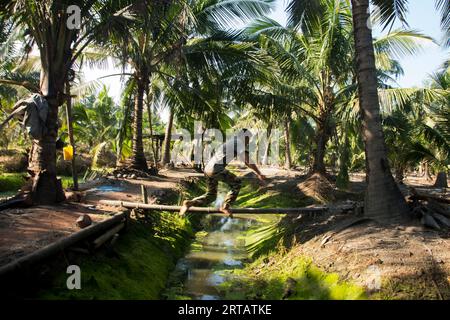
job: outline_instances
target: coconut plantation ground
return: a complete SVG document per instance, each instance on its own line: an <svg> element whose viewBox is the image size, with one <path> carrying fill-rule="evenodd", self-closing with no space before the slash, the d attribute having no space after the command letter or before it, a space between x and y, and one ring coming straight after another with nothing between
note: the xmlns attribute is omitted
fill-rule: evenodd
<svg viewBox="0 0 450 320"><path fill-rule="evenodd" d="M450 300L450 195L449 191L450 119L450 12L447 0L151 0L41 0L0 1L0 280L2 297L35 300L159 300L293 300Z"/></svg>
<svg viewBox="0 0 450 320"><path fill-rule="evenodd" d="M211 285L211 275L203 279L200 294L208 295L224 299L449 299L449 250L448 233L429 230L418 223L385 225L359 217L353 213L330 213L322 216L312 217L269 215L236 216L232 221L256 221L241 225L238 233L232 235L241 244L245 255L239 264L230 263L229 257L221 257L209 267L222 277ZM177 263L195 253L206 251L204 240L210 233L219 232L222 236L229 231L220 230L220 220L227 219L218 215L207 217L193 214L186 220L174 214L154 212L148 215L134 213L127 228L114 246L104 248L94 254L67 252L63 262L49 262L39 278L25 291L14 292L19 297L47 299L193 299L184 290L188 287L186 275L189 270L177 268ZM161 203L178 204L185 198L201 194L205 186L202 176L189 169L163 171L158 178L133 180L117 179L112 176L100 179L93 188L83 191L82 201L64 205L55 210L45 207L30 209L12 209L3 211L1 218L2 237L1 260L3 264L77 230L74 221L80 214L87 213L96 220L104 220L113 208L97 204L99 199L119 199L125 201L140 201L140 184L147 186L150 195ZM306 180L302 172L268 169L263 170L271 183L265 188L258 187L250 172L238 169L234 171L243 177L245 184L238 201L238 206L260 208L277 206L282 207L311 205L317 201L303 194L298 185ZM68 264L78 264L83 271L82 290L71 291L66 288L67 275L64 268ZM356 176L348 192L353 202L362 199L361 183ZM343 198L344 191L333 190L337 197ZM215 253L222 245L216 243ZM341 199L334 203L349 201Z"/></svg>

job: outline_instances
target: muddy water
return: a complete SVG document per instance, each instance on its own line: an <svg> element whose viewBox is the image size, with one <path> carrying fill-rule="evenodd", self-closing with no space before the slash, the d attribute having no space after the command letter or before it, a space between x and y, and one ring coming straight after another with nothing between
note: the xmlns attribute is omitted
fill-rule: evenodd
<svg viewBox="0 0 450 320"><path fill-rule="evenodd" d="M210 227L206 229L207 235L198 238L191 251L177 265L178 272L184 274L183 292L182 295L193 299L204 300L217 300L221 299L218 286L226 280L227 270L230 270L243 267L243 263L248 257L246 253L244 240L240 238L245 230L257 224L256 220L248 219L242 217L231 219L226 217L214 216L210 216L205 219L210 220Z"/></svg>

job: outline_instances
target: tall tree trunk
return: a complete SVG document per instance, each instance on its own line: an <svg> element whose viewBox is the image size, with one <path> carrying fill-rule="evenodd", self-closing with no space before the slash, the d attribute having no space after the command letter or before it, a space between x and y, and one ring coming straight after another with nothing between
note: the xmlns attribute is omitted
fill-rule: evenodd
<svg viewBox="0 0 450 320"><path fill-rule="evenodd" d="M270 144L272 129L272 123L269 123L267 129L267 134L266 139L267 139L266 143L263 157L262 161L262 165L268 165L269 159L270 148L271 144Z"/></svg>
<svg viewBox="0 0 450 320"><path fill-rule="evenodd" d="M56 165L56 143L58 132L58 109L63 103L65 79L67 76L63 68L57 68L62 65L51 59L48 53L41 51L41 63L40 88L41 92L48 102L49 110L45 124L46 130L41 139L33 139L29 157L29 164L28 171L33 179L32 194L33 203L38 204L52 204L65 200L65 198L61 183L57 178ZM48 51L52 49L48 47Z"/></svg>
<svg viewBox="0 0 450 320"><path fill-rule="evenodd" d="M290 118L286 116L285 121L284 135L285 141L285 168L288 170L290 170L292 166L291 150L290 135Z"/></svg>
<svg viewBox="0 0 450 320"><path fill-rule="evenodd" d="M424 165L424 176L426 180L426 181L430 181L432 179L430 173L429 164L427 160Z"/></svg>
<svg viewBox="0 0 450 320"><path fill-rule="evenodd" d="M144 154L143 143L142 129L143 119L143 98L147 83L145 80L138 76L137 86L137 90L135 98L134 110L134 114L132 128L133 132L132 147L132 159L131 166L135 169L146 171L148 170L146 159Z"/></svg>
<svg viewBox="0 0 450 320"><path fill-rule="evenodd" d="M169 106L169 119L166 128L164 140L163 151L163 155L161 163L164 166L170 163L170 155L171 137L173 124L174 116L173 108Z"/></svg>
<svg viewBox="0 0 450 320"><path fill-rule="evenodd" d="M156 168L158 167L157 163L158 165L156 150L153 137L154 133L153 129L152 112L152 108L153 100L150 96L149 92L147 92L147 110L149 122L150 138L152 151L154 167Z"/></svg>
<svg viewBox="0 0 450 320"><path fill-rule="evenodd" d="M312 169L312 173L326 174L326 169L324 161L325 153L327 144L329 139L329 135L326 128L327 124L325 120L325 123L320 123L318 126L318 131L316 137L316 148L314 153L314 157Z"/></svg>
<svg viewBox="0 0 450 320"><path fill-rule="evenodd" d="M76 164L76 150L74 137L73 133L72 112L72 98L70 92L70 83L71 82L67 81L66 86L66 93L67 97L66 104L66 108L67 126L68 130L69 142L73 149L73 154L71 162L72 166L73 189L73 190L77 191L78 189L78 180Z"/></svg>
<svg viewBox="0 0 450 320"><path fill-rule="evenodd" d="M388 161L385 143L382 128L379 101L377 89L377 78L374 53L372 33L368 27L369 15L369 0L352 0L352 5L354 29L354 37L356 49L357 71L360 107L363 121L363 136L365 144L365 151L367 162L367 181L368 183L365 200L365 214L370 217L381 218L396 218L398 215L409 212L404 198L393 178Z"/></svg>
<svg viewBox="0 0 450 320"><path fill-rule="evenodd" d="M339 162L339 172L336 181L336 186L339 188L343 189L347 189L348 188L349 178L349 172L348 174L350 163L350 154L349 139L347 131L347 128L344 128L344 144L342 145Z"/></svg>
<svg viewBox="0 0 450 320"><path fill-rule="evenodd" d="M439 171L441 172L438 172L436 180L434 186L436 188L448 188L447 176L447 172L443 171Z"/></svg>

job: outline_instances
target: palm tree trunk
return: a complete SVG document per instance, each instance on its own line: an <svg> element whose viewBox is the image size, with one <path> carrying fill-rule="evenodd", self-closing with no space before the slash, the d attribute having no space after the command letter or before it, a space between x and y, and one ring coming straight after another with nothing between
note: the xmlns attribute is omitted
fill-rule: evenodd
<svg viewBox="0 0 450 320"><path fill-rule="evenodd" d="M169 119L167 124L166 129L163 148L163 155L161 163L164 166L170 163L170 154L171 138L174 116L173 108L171 107L170 106L169 113Z"/></svg>
<svg viewBox="0 0 450 320"><path fill-rule="evenodd" d="M61 183L57 178L56 167L56 143L58 132L58 109L63 103L64 88L66 75L64 70L58 68L58 64L46 55L41 52L41 63L40 88L41 92L48 102L49 110L46 121L46 131L40 139L33 139L29 157L29 164L28 171L33 179L32 194L33 203L38 204L52 204L66 200L65 198Z"/></svg>
<svg viewBox="0 0 450 320"><path fill-rule="evenodd" d="M326 174L326 169L324 161L325 153L327 144L329 139L329 135L327 134L326 123L321 123L318 127L318 131L316 137L316 151L315 149L313 164L312 169L312 173Z"/></svg>
<svg viewBox="0 0 450 320"><path fill-rule="evenodd" d="M285 120L285 128L284 132L285 144L285 168L288 170L290 170L292 166L291 150L290 139L290 121L289 117L286 117Z"/></svg>
<svg viewBox="0 0 450 320"><path fill-rule="evenodd" d="M426 161L424 165L424 176L426 181L430 181L432 179L430 174L430 170L428 161Z"/></svg>
<svg viewBox="0 0 450 320"><path fill-rule="evenodd" d="M154 135L153 127L152 114L152 109L153 99L151 99L148 90L147 92L147 110L149 121L150 138L152 151L154 167L157 168L157 164L158 164L157 160L157 156L155 147L153 135Z"/></svg>
<svg viewBox="0 0 450 320"><path fill-rule="evenodd" d="M438 172L436 180L434 186L436 188L448 188L447 177L447 172L443 171L439 171L441 172Z"/></svg>
<svg viewBox="0 0 450 320"><path fill-rule="evenodd" d="M365 214L370 217L381 218L394 218L403 213L408 213L408 208L404 198L393 178L387 158L387 153L382 128L379 101L377 89L377 79L373 43L372 33L368 26L369 12L369 0L352 0L352 5L354 29L354 36L356 51L359 99L363 125L363 136L365 143L365 150L367 162L367 181L368 183L365 200Z"/></svg>
<svg viewBox="0 0 450 320"><path fill-rule="evenodd" d="M269 123L267 129L267 137L266 135L267 140L265 146L264 154L263 157L262 161L262 165L268 165L269 159L270 147L270 143L272 131L272 123Z"/></svg>
<svg viewBox="0 0 450 320"><path fill-rule="evenodd" d="M131 166L135 169L146 171L148 170L148 168L144 153L143 144L142 128L143 120L143 99L146 86L146 81L139 76L137 83L137 90L135 98L134 113L132 128L133 132L132 147L132 159Z"/></svg>
<svg viewBox="0 0 450 320"><path fill-rule="evenodd" d="M348 174L350 163L350 149L349 144L350 144L348 135L347 128L344 128L344 144L342 145L339 162L339 172L337 177L336 184L337 187L342 189L346 189L348 188L349 178L349 172Z"/></svg>

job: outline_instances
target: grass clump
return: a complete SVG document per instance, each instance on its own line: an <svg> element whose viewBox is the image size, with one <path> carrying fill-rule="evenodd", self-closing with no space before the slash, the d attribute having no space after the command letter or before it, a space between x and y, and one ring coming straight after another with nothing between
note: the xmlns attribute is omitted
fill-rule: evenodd
<svg viewBox="0 0 450 320"><path fill-rule="evenodd" d="M351 283L340 280L338 274L324 272L305 257L295 254L296 250L285 251L279 250L268 255L262 256L241 270L234 270L230 275L229 280L221 285L221 288L224 293L225 299L252 299L275 300L285 299L290 300L349 300L366 299L365 289Z"/></svg>
<svg viewBox="0 0 450 320"><path fill-rule="evenodd" d="M270 215L255 215L255 217L260 223L248 229L244 236L247 250L251 258L256 258L271 251L276 250L277 244L281 241L288 242L295 226L295 225L284 223L283 219L285 215L276 214ZM292 192L287 192L284 190L256 189L250 184L245 184L241 191L241 195L237 201L237 206L244 207L271 208L296 207L301 207L305 206L304 198L293 196Z"/></svg>
<svg viewBox="0 0 450 320"><path fill-rule="evenodd" d="M23 186L26 181L26 173L2 173L0 176L0 193L7 193L16 192ZM69 188L73 186L73 178L70 176L60 176L62 182L63 188ZM79 183L83 183L84 179L79 177Z"/></svg>
<svg viewBox="0 0 450 320"><path fill-rule="evenodd" d="M20 173L2 173L4 174L0 174L0 192L13 192L17 191L22 187L25 182L25 175Z"/></svg>

